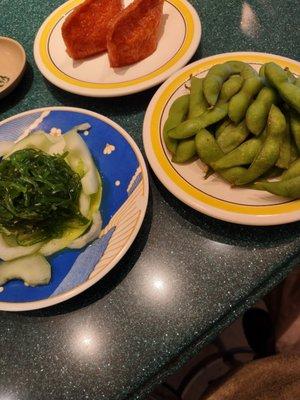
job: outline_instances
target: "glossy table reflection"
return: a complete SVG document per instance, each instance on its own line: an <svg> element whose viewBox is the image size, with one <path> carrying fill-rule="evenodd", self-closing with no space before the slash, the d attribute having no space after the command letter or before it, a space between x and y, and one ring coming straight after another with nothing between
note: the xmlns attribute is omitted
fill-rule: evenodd
<svg viewBox="0 0 300 400"><path fill-rule="evenodd" d="M44 310L16 314L0 312L0 399L10 400L87 399L110 399L142 398L150 388L215 337L221 329L230 323L246 308L280 281L290 269L300 261L300 223L280 227L264 228L242 227L218 221L197 213L185 206L166 191L156 179L150 175L151 193L146 218L139 235L128 253L113 271L99 283L81 295L63 304ZM88 108L112 118L130 132L142 148L141 132L144 113L155 89L123 99L86 99L62 92L46 82L36 69L32 55L32 45L35 33L43 20L62 1L42 2L36 0L1 0L1 34L14 37L22 43L27 51L29 62L25 78L17 90L0 103L1 119L28 109L52 105L65 105ZM200 13L203 26L203 35L201 45L194 59L228 51L252 50L268 52L299 59L299 33L296 17L300 11L295 1L263 0L241 2L234 0L223 2L211 0L194 0L194 4Z"/></svg>

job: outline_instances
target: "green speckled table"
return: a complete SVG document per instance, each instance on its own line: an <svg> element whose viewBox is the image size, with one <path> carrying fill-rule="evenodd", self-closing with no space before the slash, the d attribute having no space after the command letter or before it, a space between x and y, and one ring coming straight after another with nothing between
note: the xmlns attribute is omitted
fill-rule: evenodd
<svg viewBox="0 0 300 400"><path fill-rule="evenodd" d="M258 298L268 291L286 275L288 271L300 261L300 223L268 228L243 227L217 221L193 211L171 196L150 173L151 194L146 218L139 235L128 253L112 272L99 283L81 295L63 304L44 310L16 314L0 312L0 398L18 400L78 399L113 400L144 397L152 386L198 351ZM84 98L65 93L46 82L35 67L32 54L33 39L38 28L47 15L62 2L58 0L46 2L35 0L0 0L0 34L16 38L25 46L28 57L28 66L24 79L17 90L0 102L1 119L32 108L56 105L64 105L88 108L112 118L130 132L142 148L141 132L144 113L155 89L126 98L101 100ZM269 52L300 60L298 15L300 3L290 0L260 0L244 2L237 0L218 1L212 0L192 1L201 15L203 27L203 38L194 59L228 51L248 50Z"/></svg>

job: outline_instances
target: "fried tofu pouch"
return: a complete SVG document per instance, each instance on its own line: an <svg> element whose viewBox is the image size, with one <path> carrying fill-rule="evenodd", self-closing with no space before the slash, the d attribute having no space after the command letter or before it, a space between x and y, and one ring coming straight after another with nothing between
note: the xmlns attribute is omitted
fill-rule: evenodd
<svg viewBox="0 0 300 400"><path fill-rule="evenodd" d="M163 11L163 6L164 0L136 0L120 12L118 16L111 21L107 38L107 48L111 67L120 67L132 64L144 59L151 55L157 48Z"/></svg>
<svg viewBox="0 0 300 400"><path fill-rule="evenodd" d="M108 27L112 19L116 17L120 13L123 8L122 0L86 0L72 11L70 15L68 15L62 26L62 36L66 46L69 56L76 60L86 58L103 52L107 50L107 41Z"/></svg>

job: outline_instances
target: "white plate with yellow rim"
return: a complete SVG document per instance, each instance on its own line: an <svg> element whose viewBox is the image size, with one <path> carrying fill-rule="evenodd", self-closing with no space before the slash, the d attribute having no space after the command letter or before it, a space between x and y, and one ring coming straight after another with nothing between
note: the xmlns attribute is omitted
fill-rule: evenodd
<svg viewBox="0 0 300 400"><path fill-rule="evenodd" d="M203 77L213 65L232 60L238 60L250 63L257 71L262 64L272 61L283 67L288 67L295 75L300 75L300 63L293 60L272 54L248 52L238 52L234 53L227 53L206 58L188 65L165 82L157 92L148 107L144 121L143 136L144 145L147 157L152 168L159 179L168 190L187 205L207 215L229 222L248 225L271 225L282 224L300 220L300 200L293 201L261 191L242 188L234 188L215 174L205 179L207 167L198 159L184 165L175 164L171 160L171 156L163 143L162 128L167 118L170 106L176 98L188 92L186 85L192 75Z"/></svg>
<svg viewBox="0 0 300 400"><path fill-rule="evenodd" d="M62 89L79 95L97 97L109 97L122 96L142 91L161 83L187 63L198 48L201 36L201 23L198 15L194 8L185 0L165 0L163 11L163 16L161 28L161 34L156 51L148 58L130 66L122 68L110 68L107 53L84 60L74 61L68 56L61 32L62 25L66 17L83 0L70 0L58 8L47 18L38 31L34 45L34 55L37 66L46 79ZM124 6L130 4L133 0L124 0ZM174 35L174 27L176 27L176 35Z"/></svg>

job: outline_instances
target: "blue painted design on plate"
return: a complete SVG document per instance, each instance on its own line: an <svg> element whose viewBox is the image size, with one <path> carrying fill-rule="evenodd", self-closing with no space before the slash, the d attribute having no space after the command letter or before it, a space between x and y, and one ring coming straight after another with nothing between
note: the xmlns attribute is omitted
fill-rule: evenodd
<svg viewBox="0 0 300 400"><path fill-rule="evenodd" d="M53 293L50 297L55 296L67 291L85 282L86 281L98 262L102 257L108 245L110 239L112 235L116 228L111 228L105 235L100 238L96 240L83 251L78 257L72 267L72 268L61 283Z"/></svg>
<svg viewBox="0 0 300 400"><path fill-rule="evenodd" d="M43 112L36 112L31 114L15 119L8 123L3 124L0 128L0 140L3 141L14 141L35 121L39 118L42 113Z"/></svg>
<svg viewBox="0 0 300 400"><path fill-rule="evenodd" d="M64 134L75 126L84 123L89 123L91 127L87 136L81 132L81 136L89 148L102 178L103 186L103 195L100 208L103 224L103 228L107 225L112 217L128 198L127 188L139 165L137 157L128 142L117 130L107 123L89 115L80 112L60 110L51 111L38 126L36 130L41 129L49 132L53 127L61 129ZM74 277L72 269L75 265L77 269L79 264L84 258L79 257L89 248L80 250L66 249L47 258L52 266L52 277L49 285L41 286L35 288L27 287L19 280L12 281L4 286L4 291L0 293L0 301L7 302L27 302L45 299L56 293L61 293L60 285L68 275ZM35 113L23 116L18 116L13 120L0 126L0 140L4 140L2 134L7 135L18 127L23 127L18 130L20 134L40 116L41 112ZM103 151L107 144L112 144L116 148L110 155L104 155ZM86 272L84 280L77 276L72 282L76 286L87 278L90 273L90 266L88 266L89 273ZM119 186L115 184L117 180L121 182ZM66 290L73 286L69 283ZM99 253L101 258L101 247L99 247ZM101 240L95 243L101 244Z"/></svg>
<svg viewBox="0 0 300 400"><path fill-rule="evenodd" d="M135 179L131 187L128 191L128 196L130 196L134 191L142 180L142 173L139 173Z"/></svg>

